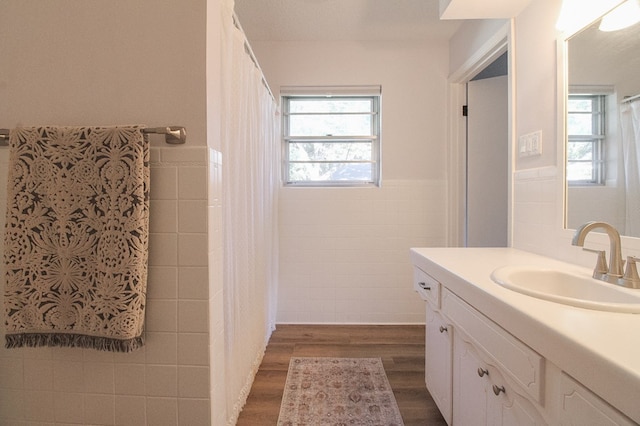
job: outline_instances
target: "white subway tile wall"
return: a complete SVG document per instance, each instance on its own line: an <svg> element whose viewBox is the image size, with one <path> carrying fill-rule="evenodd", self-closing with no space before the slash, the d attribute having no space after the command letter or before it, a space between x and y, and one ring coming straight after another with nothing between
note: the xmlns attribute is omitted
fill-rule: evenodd
<svg viewBox="0 0 640 426"><path fill-rule="evenodd" d="M560 188L557 182L556 167L546 167L544 168L522 170L515 173L514 178L513 221L513 246L528 251L548 254L558 232L557 213L556 208L563 208L557 205L559 197L557 192Z"/></svg>
<svg viewBox="0 0 640 426"><path fill-rule="evenodd" d="M409 259L410 247L446 246L446 181L386 180L381 188L283 188L280 192L280 272L277 323L424 323L424 304L416 297L411 285L412 269Z"/></svg>
<svg viewBox="0 0 640 426"><path fill-rule="evenodd" d="M0 424L57 424L179 425L210 425L211 412L210 393L210 330L221 336L221 321L217 318L215 328L210 328L209 308L210 298L220 294L220 289L210 294L208 265L219 266L220 245L213 251L208 246L208 216L217 204L207 205L207 195L220 192L220 174L208 172L207 147L152 147L151 158L149 276L147 294L146 329L146 347L128 354L111 353L79 348L36 348L4 349L4 340L0 349ZM0 150L0 182L6 182L8 166L8 149ZM6 207L6 184L0 184L0 219L3 229ZM218 162L210 167L215 171L219 169L220 157L214 150L210 157ZM4 276L3 265L0 272Z"/></svg>
<svg viewBox="0 0 640 426"><path fill-rule="evenodd" d="M563 223L562 214L564 207L563 186L560 180L561 169L554 166L519 170L514 173L513 200L513 247L566 261L587 267L593 267L593 256L571 246L571 232L563 231ZM625 255L640 255L640 240L636 238L622 238L622 248ZM581 213L585 221L593 220L593 208L587 212ZM598 248L608 250L608 242ZM594 249L597 243L592 243Z"/></svg>

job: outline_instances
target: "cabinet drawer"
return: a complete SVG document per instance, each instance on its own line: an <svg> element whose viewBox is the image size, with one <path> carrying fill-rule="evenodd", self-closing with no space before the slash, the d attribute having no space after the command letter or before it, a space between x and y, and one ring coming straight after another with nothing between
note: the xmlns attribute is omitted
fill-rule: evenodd
<svg viewBox="0 0 640 426"><path fill-rule="evenodd" d="M425 272L414 266L414 288L418 293L422 299L430 302L434 308L439 309L440 307L440 283Z"/></svg>
<svg viewBox="0 0 640 426"><path fill-rule="evenodd" d="M544 370L544 359L537 353L487 318L475 309L449 291L445 289L442 296L442 311L448 318L478 346L493 358L497 366L510 376L513 380L521 386L523 390L537 402L542 403L542 391L544 387L542 381Z"/></svg>

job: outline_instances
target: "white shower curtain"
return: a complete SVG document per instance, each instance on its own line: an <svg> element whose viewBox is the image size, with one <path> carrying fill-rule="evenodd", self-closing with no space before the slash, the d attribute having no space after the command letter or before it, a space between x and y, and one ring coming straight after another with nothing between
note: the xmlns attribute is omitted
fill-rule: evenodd
<svg viewBox="0 0 640 426"><path fill-rule="evenodd" d="M626 207L625 228L623 233L627 235L640 236L640 147L637 145L640 144L640 100L636 100L631 102L623 103L620 108L622 131L622 137L624 164L624 168L626 191Z"/></svg>
<svg viewBox="0 0 640 426"><path fill-rule="evenodd" d="M223 7L222 88L223 105L222 124L223 212L224 251L223 258L223 287L225 307L224 317L227 408L229 424L234 424L247 396L271 332L275 328L277 264L277 201L279 157L279 121L276 103L262 82L262 74L245 51L245 35L233 25L233 1L228 0Z"/></svg>

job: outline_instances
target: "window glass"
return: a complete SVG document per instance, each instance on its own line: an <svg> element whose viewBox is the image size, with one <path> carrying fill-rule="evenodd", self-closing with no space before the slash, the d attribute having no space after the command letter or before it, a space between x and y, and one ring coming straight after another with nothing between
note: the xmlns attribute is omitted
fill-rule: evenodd
<svg viewBox="0 0 640 426"><path fill-rule="evenodd" d="M379 185L380 177L380 95L337 95L324 95L304 96L283 96L283 129L285 157L284 177L286 185L326 186Z"/></svg>
<svg viewBox="0 0 640 426"><path fill-rule="evenodd" d="M346 115L334 114L326 114L321 115L315 114L305 114L301 115L290 115L290 136L324 136L371 135L371 128L372 118L370 114L350 114Z"/></svg>
<svg viewBox="0 0 640 426"><path fill-rule="evenodd" d="M289 161L349 161L360 160L371 161L373 156L372 153L372 143L369 141L359 141L355 142L289 142Z"/></svg>
<svg viewBox="0 0 640 426"><path fill-rule="evenodd" d="M605 95L570 95L567 104L568 113L567 126L568 139L567 150L567 179L570 185L583 185L604 184L605 172L604 150L605 132Z"/></svg>

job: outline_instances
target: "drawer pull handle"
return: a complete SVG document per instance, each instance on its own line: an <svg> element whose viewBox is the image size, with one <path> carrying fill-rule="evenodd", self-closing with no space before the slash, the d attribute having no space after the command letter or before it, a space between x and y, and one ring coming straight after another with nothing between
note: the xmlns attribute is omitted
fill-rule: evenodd
<svg viewBox="0 0 640 426"><path fill-rule="evenodd" d="M489 374L488 370L483 368L479 367L477 371L479 377L482 377Z"/></svg>
<svg viewBox="0 0 640 426"><path fill-rule="evenodd" d="M429 287L425 282L420 282L418 283L419 285L422 289L430 291L431 289L430 285Z"/></svg>
<svg viewBox="0 0 640 426"><path fill-rule="evenodd" d="M501 393L506 393L504 386L501 386L493 385L493 391L496 396L497 396Z"/></svg>
<svg viewBox="0 0 640 426"><path fill-rule="evenodd" d="M447 331L448 331L447 327L444 326L440 326L439 329L440 332L443 333Z"/></svg>

